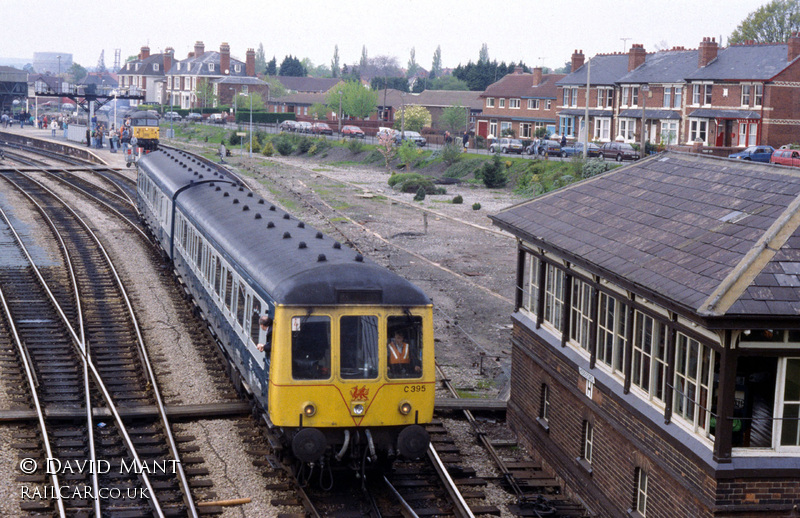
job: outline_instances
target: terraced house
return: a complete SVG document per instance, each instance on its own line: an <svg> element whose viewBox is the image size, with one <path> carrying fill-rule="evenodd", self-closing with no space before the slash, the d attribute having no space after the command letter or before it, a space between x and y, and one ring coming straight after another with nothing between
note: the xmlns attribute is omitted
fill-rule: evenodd
<svg viewBox="0 0 800 518"><path fill-rule="evenodd" d="M670 517L795 516L800 507L800 174L796 169L669 151L509 208L492 217L495 224L518 237L517 284L512 339L512 386L507 418L522 440L542 455L546 464L599 516Z"/></svg>
<svg viewBox="0 0 800 518"><path fill-rule="evenodd" d="M585 92L589 82L589 137L598 141L620 140L639 143L643 126L647 141L656 144L701 145L718 149L718 154L726 154L730 149L759 144L781 145L800 141L800 50L800 36L793 34L787 43L769 44L750 43L721 48L714 38L705 38L697 49L675 48L648 54L642 45L633 45L627 54L598 55L585 62L581 51L573 55L573 72L558 82L559 94L559 132L577 138L586 115Z"/></svg>
<svg viewBox="0 0 800 518"><path fill-rule="evenodd" d="M557 88L555 83L563 78L564 74L543 74L542 68L535 68L532 74L524 74L522 67L516 67L515 71L489 86L480 96L483 101L483 110L476 120L476 134L484 138L490 135L497 137L508 135L524 139L532 139L537 129L544 128L551 133L555 132L557 120L556 113Z"/></svg>

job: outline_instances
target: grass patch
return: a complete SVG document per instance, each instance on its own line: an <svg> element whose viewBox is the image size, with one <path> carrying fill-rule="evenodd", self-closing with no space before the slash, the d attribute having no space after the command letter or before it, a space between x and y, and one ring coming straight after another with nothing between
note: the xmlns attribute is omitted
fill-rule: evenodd
<svg viewBox="0 0 800 518"><path fill-rule="evenodd" d="M337 217L330 219L330 222L334 223L341 222L349 222L349 219L345 217Z"/></svg>

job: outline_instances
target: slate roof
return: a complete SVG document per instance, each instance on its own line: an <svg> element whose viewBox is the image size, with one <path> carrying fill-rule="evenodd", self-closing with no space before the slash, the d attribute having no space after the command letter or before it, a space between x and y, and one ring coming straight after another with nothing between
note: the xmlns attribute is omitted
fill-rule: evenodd
<svg viewBox="0 0 800 518"><path fill-rule="evenodd" d="M219 51L206 51L199 57L191 57L184 60L174 62L169 72L169 75L179 75L204 76L219 77L224 75L220 68L221 57ZM231 76L242 77L246 76L246 64L243 62L231 57L229 75ZM214 64L214 70L209 70L209 64ZM239 70L237 73L234 65L239 65ZM176 68L180 62L180 71Z"/></svg>
<svg viewBox="0 0 800 518"><path fill-rule="evenodd" d="M678 120L681 118L680 111L676 110L662 109L645 109L645 115L646 119L654 120L673 119ZM632 118L641 119L642 113L642 109L630 109L622 110L617 117L626 118Z"/></svg>
<svg viewBox="0 0 800 518"><path fill-rule="evenodd" d="M407 94L406 99L406 104L420 105L430 107L449 107L455 105L459 105L464 107L468 107L473 110L482 110L484 102L480 98L480 93L475 91L447 90L426 90L417 94Z"/></svg>
<svg viewBox="0 0 800 518"><path fill-rule="evenodd" d="M325 78L305 77L283 76L276 76L280 83L290 91L300 93L326 93L342 80L339 78Z"/></svg>
<svg viewBox="0 0 800 518"><path fill-rule="evenodd" d="M788 65L788 44L756 44L754 45L738 45L720 49L716 58L707 65L686 76L688 80L770 80Z"/></svg>
<svg viewBox="0 0 800 518"><path fill-rule="evenodd" d="M620 84L670 83L684 83L686 77L696 71L698 67L698 50L671 50L647 54L645 62L634 70L625 74L617 80Z"/></svg>
<svg viewBox="0 0 800 518"><path fill-rule="evenodd" d="M619 79L628 73L628 53L623 54L610 54L598 55L591 58L591 65L590 86L596 86L600 85L607 86L614 86ZM588 61L575 71L567 75L562 79L557 81L557 85L564 86L585 86L587 82Z"/></svg>
<svg viewBox="0 0 800 518"><path fill-rule="evenodd" d="M748 110L719 109L701 108L695 110L688 114L689 117L720 118L718 119L760 119L761 117L760 112Z"/></svg>
<svg viewBox="0 0 800 518"><path fill-rule="evenodd" d="M537 85L533 85L533 74L508 74L496 82L489 85L480 97L512 97L540 99L556 99L558 91L557 82L566 77L564 74L543 74L541 82Z"/></svg>
<svg viewBox="0 0 800 518"><path fill-rule="evenodd" d="M165 76L164 63L164 58L165 54L160 53L158 54L152 54L148 57L142 60L133 60L124 64L122 69L118 72L121 74L129 74L149 76ZM155 70L154 65L158 65L158 70ZM136 67L137 63L139 67L137 71Z"/></svg>
<svg viewBox="0 0 800 518"><path fill-rule="evenodd" d="M800 310L800 169L751 163L700 155L667 152L510 207L491 217L495 224L529 242L657 302L703 317L759 317L798 316Z"/></svg>

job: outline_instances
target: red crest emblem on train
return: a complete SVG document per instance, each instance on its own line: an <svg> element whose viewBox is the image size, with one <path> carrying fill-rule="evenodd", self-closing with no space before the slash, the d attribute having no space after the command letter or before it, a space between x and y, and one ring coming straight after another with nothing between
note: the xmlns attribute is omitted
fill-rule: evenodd
<svg viewBox="0 0 800 518"><path fill-rule="evenodd" d="M350 393L352 401L368 401L368 395L369 389L365 386L359 388L358 386L354 386L351 390Z"/></svg>

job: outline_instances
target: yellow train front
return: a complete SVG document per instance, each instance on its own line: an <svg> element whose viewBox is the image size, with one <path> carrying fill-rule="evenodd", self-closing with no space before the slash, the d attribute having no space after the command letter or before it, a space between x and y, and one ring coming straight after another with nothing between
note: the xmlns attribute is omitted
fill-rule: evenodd
<svg viewBox="0 0 800 518"><path fill-rule="evenodd" d="M433 413L435 385L432 309L430 304L393 307L372 303L364 305L349 304L318 308L276 307L269 394L270 419L275 426L283 429L286 442L295 458L306 463L351 460L356 468L365 459L373 462L392 458L397 454L407 458L418 458L425 454L429 441L428 434L421 425L430 422Z"/></svg>
<svg viewBox="0 0 800 518"><path fill-rule="evenodd" d="M154 151L158 148L160 133L158 116L144 111L139 111L130 115L130 123L133 135L137 140L137 146L142 148L148 152Z"/></svg>

